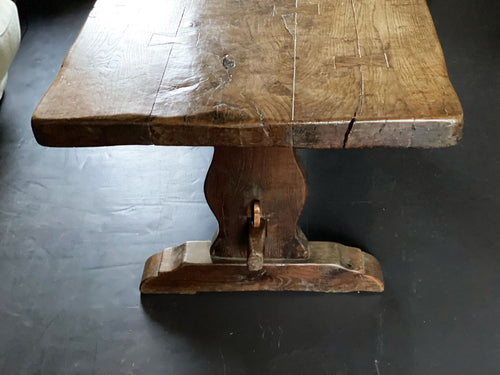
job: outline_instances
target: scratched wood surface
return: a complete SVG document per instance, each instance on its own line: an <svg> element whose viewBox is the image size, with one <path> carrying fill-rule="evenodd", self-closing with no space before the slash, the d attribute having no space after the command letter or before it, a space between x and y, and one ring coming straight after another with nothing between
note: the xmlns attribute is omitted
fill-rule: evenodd
<svg viewBox="0 0 500 375"><path fill-rule="evenodd" d="M448 77L440 45L425 0L142 0L98 0L79 36L70 50L56 79L41 101L32 118L34 133L39 143L50 146L91 146L129 144L250 146L288 146L308 148L349 148L382 146L405 147L441 147L455 144L461 137L462 109Z"/></svg>

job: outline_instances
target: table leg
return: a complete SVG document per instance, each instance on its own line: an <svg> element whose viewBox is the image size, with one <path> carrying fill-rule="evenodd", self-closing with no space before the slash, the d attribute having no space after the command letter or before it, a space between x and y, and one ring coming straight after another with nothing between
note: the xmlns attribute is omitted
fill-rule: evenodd
<svg viewBox="0 0 500 375"><path fill-rule="evenodd" d="M285 290L331 292L369 291L380 292L384 288L380 266L374 257L358 249L331 242L309 242L296 224L305 202L307 188L300 161L291 147L215 147L214 155L205 183L205 193L208 203L219 223L219 231L214 241L189 242L154 255L147 260L141 284L141 293L192 293L208 291Z"/></svg>

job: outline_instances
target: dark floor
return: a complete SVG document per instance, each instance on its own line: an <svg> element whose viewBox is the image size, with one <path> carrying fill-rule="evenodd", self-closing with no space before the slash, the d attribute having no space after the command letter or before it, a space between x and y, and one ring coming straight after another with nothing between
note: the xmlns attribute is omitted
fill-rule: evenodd
<svg viewBox="0 0 500 375"><path fill-rule="evenodd" d="M408 150L398 149L301 151L309 179L309 197L301 219L302 228L311 240L332 240L358 246L377 256L385 272L386 291L379 295L360 294L334 295L299 293L241 293L186 296L140 296L138 286L145 257L166 247L195 239L210 239L217 224L204 200L202 185L212 152L211 148L127 147L76 149L53 149L37 146L30 128L30 114L56 74L64 56L89 11L92 2L62 2L23 13L23 43L10 71L6 94L0 109L0 374L377 374L500 374L500 144L499 58L500 34L497 1L440 1L430 3L453 83L462 102L466 121L463 141L454 148L434 150Z"/></svg>

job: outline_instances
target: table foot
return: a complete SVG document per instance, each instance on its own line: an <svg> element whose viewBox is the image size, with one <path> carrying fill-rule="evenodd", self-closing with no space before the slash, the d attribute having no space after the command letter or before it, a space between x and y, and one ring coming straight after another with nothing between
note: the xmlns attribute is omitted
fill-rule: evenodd
<svg viewBox="0 0 500 375"><path fill-rule="evenodd" d="M175 294L193 294L199 292L252 291L302 291L325 292L349 292L358 291L381 292L385 289L380 266L376 258L358 249L331 242L309 242L310 258L299 262L289 262L265 260L262 269L258 271L250 271L245 263L213 263L210 256L210 241L192 241L176 247L168 248L150 257L146 262L140 287L141 293L148 294L170 293Z"/></svg>

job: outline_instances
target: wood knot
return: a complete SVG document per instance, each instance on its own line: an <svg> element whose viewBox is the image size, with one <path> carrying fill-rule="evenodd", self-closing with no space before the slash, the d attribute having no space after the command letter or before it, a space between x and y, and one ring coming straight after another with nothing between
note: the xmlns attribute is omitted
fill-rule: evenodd
<svg viewBox="0 0 500 375"><path fill-rule="evenodd" d="M236 66L235 62L229 55L225 55L222 60L222 64L226 70L229 70L235 67Z"/></svg>

